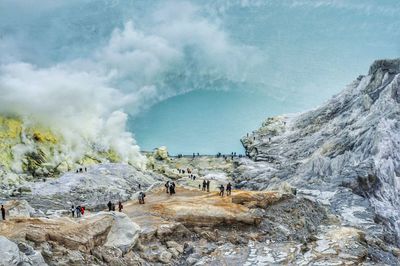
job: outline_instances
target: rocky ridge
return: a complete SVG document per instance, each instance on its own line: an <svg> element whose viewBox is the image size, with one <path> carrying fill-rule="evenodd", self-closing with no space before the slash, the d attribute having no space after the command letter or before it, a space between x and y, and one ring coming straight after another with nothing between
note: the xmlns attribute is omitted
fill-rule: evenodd
<svg viewBox="0 0 400 266"><path fill-rule="evenodd" d="M367 237L375 237L388 245L399 246L400 232L399 228L400 214L399 204L400 142L400 59L393 60L378 60L371 65L368 75L359 77L343 91L317 109L298 115L284 115L267 119L260 128L242 139L247 155L253 160L243 159L235 172L235 178L239 187L258 190L271 189L285 181L298 188L299 194L321 203L339 215L342 225L353 226L367 233Z"/></svg>

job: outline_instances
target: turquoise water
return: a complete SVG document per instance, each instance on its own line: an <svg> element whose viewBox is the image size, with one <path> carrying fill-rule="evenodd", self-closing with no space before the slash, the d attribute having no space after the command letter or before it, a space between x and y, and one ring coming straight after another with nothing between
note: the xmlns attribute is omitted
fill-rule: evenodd
<svg viewBox="0 0 400 266"><path fill-rule="evenodd" d="M222 0L162 1L78 0L64 1L2 0L0 4L0 64L6 66L6 70L0 69L0 83L17 85L16 79L38 79L37 74L53 77L54 69L61 70L54 82L40 83L41 97L61 95L53 105L66 109L69 116L85 117L80 113L87 104L80 99L93 99L94 116L104 123L115 109L129 114L127 130L133 132L138 143L146 151L165 144L172 153L191 153L242 152L239 138L257 128L266 117L279 114L304 111L317 106L342 89L359 75L367 72L374 59L399 57L400 51L400 2L396 0ZM88 74L84 84L73 84L73 88L63 87L59 80L69 80L78 73ZM25 68L14 63L29 63L34 72L30 78ZM110 88L119 93L121 101L108 97ZM0 104L10 104L10 99L3 99L0 94Z"/></svg>
<svg viewBox="0 0 400 266"><path fill-rule="evenodd" d="M276 115L286 112L293 112L304 109L294 101L278 105L276 100L272 100L258 92L248 92L236 90L230 91L211 91L196 91L172 98L156 105L136 118L131 125L142 148L147 150L164 145L168 146L171 153L176 154L181 153L190 154L194 152L204 154L215 154L219 152L228 153L232 151L242 153L243 149L240 142L240 138L250 131L257 128L267 115Z"/></svg>
<svg viewBox="0 0 400 266"><path fill-rule="evenodd" d="M395 1L280 1L258 1L259 5L250 0L249 5L230 2L225 6L223 11L218 11L217 5L205 12L205 16L212 14L218 16L225 31L240 45L250 45L258 48L264 61L254 73L247 79L245 84L235 83L231 91L213 91L213 87L179 96L173 97L154 106L137 117L131 124L137 140L143 149L150 150L156 146L166 145L172 153L189 153L243 152L239 138L257 128L266 117L279 114L304 111L322 104L327 99L340 91L360 74L366 74L369 66L375 59L397 57L400 51L400 25L396 13L399 9L399 3Z"/></svg>

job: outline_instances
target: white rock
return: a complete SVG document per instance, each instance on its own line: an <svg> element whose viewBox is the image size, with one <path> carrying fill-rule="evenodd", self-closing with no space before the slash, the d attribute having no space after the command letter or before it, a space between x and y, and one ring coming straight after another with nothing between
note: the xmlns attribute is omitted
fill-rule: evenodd
<svg viewBox="0 0 400 266"><path fill-rule="evenodd" d="M0 266L6 266L19 265L17 264L21 262L21 256L17 245L3 236L0 236L0 248L1 252L0 261Z"/></svg>
<svg viewBox="0 0 400 266"><path fill-rule="evenodd" d="M123 213L115 212L101 212L100 215L108 215L113 216L114 222L108 235L107 240L105 244L106 247L114 247L120 249L124 253L129 252L131 248L135 245L138 239L140 232L140 226L133 222L128 216Z"/></svg>
<svg viewBox="0 0 400 266"><path fill-rule="evenodd" d="M166 264L171 262L172 256L172 254L171 253L167 251L163 251L159 256L159 261Z"/></svg>
<svg viewBox="0 0 400 266"><path fill-rule="evenodd" d="M10 201L6 203L6 209L8 209L8 213L9 217L20 218L27 217L31 217L35 212L35 211L29 204L26 200L20 200L16 201Z"/></svg>

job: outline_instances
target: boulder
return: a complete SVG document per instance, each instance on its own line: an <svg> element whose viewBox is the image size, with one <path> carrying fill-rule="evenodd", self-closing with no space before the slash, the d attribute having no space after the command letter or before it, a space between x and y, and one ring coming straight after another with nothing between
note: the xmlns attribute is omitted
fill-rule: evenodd
<svg viewBox="0 0 400 266"><path fill-rule="evenodd" d="M31 217L35 212L35 211L29 204L26 200L11 200L13 201L8 201L5 205L5 207L8 212L8 216L14 218Z"/></svg>
<svg viewBox="0 0 400 266"><path fill-rule="evenodd" d="M164 251L160 253L159 258L158 258L160 262L167 264L171 262L172 256L172 254L171 253L167 251Z"/></svg>
<svg viewBox="0 0 400 266"><path fill-rule="evenodd" d="M168 151L166 147L164 146L157 148L154 152L154 158L158 160L168 160Z"/></svg>
<svg viewBox="0 0 400 266"><path fill-rule="evenodd" d="M281 201L290 197L290 194L284 194L280 192L274 191L262 191L258 192L252 191L235 191L231 196L233 203L244 205L250 208L254 207L265 208L269 206L277 203Z"/></svg>
<svg viewBox="0 0 400 266"><path fill-rule="evenodd" d="M107 236L107 240L104 246L109 247L114 247L120 249L124 254L130 251L131 249L136 243L139 237L140 231L140 227L135 223L126 215L123 213L114 212L106 213L102 212L101 215L108 215L113 217L114 222Z"/></svg>
<svg viewBox="0 0 400 266"><path fill-rule="evenodd" d="M167 241L166 243L168 248L173 248L180 253L183 253L184 249L183 246L174 241Z"/></svg>
<svg viewBox="0 0 400 266"><path fill-rule="evenodd" d="M0 248L1 252L0 261L0 266L6 266L21 265L28 266L26 265L39 266L43 266L47 265L44 260L41 254L33 249L32 247L24 243L19 243L18 245L4 237L5 236L0 236Z"/></svg>
<svg viewBox="0 0 400 266"><path fill-rule="evenodd" d="M43 265L47 265L44 260L44 259L41 253L33 249L32 247L25 243L21 242L17 244L20 251L21 252L27 257L28 261L31 265L39 265L37 266Z"/></svg>
<svg viewBox="0 0 400 266"><path fill-rule="evenodd" d="M0 261L0 266L7 266L18 265L21 261L22 259L17 245L3 236L0 236L0 248L1 252Z"/></svg>

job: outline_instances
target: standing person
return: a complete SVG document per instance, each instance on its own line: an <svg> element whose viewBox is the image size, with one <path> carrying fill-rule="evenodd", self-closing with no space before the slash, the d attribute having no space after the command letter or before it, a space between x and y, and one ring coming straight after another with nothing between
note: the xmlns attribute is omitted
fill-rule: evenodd
<svg viewBox="0 0 400 266"><path fill-rule="evenodd" d="M203 180L202 191L206 191L207 184L206 180Z"/></svg>
<svg viewBox="0 0 400 266"><path fill-rule="evenodd" d="M119 200L118 207L119 212L122 212L123 206L121 202Z"/></svg>
<svg viewBox="0 0 400 266"><path fill-rule="evenodd" d="M230 196L231 195L231 191L232 187L230 182L229 182L226 187L227 196Z"/></svg>
<svg viewBox="0 0 400 266"><path fill-rule="evenodd" d="M75 207L73 204L71 207L71 212L73 219L75 216Z"/></svg>
<svg viewBox="0 0 400 266"><path fill-rule="evenodd" d="M85 207L83 205L81 208L81 213L83 217L85 211Z"/></svg>
<svg viewBox="0 0 400 266"><path fill-rule="evenodd" d="M116 207L115 209L115 205L116 204L112 203L112 211L115 211Z"/></svg>
<svg viewBox="0 0 400 266"><path fill-rule="evenodd" d="M76 216L77 218L81 217L81 208L82 207L78 206L76 208Z"/></svg>
<svg viewBox="0 0 400 266"><path fill-rule="evenodd" d="M207 192L210 192L210 180L207 180L206 184Z"/></svg>
<svg viewBox="0 0 400 266"><path fill-rule="evenodd" d="M201 189L201 184L198 185L199 189Z"/></svg>
<svg viewBox="0 0 400 266"><path fill-rule="evenodd" d="M166 192L167 194L170 193L170 181L167 181L165 185L166 189Z"/></svg>
<svg viewBox="0 0 400 266"><path fill-rule="evenodd" d="M222 198L224 195L224 186L221 184L219 188L220 190L219 194Z"/></svg>
<svg viewBox="0 0 400 266"><path fill-rule="evenodd" d="M175 184L176 183L172 182L170 184L170 195L176 194L175 193Z"/></svg>
<svg viewBox="0 0 400 266"><path fill-rule="evenodd" d="M141 188L141 184L138 184L139 191Z"/></svg>
<svg viewBox="0 0 400 266"><path fill-rule="evenodd" d="M144 192L140 192L138 196L139 204L145 204L144 200L145 196L146 196Z"/></svg>
<svg viewBox="0 0 400 266"><path fill-rule="evenodd" d="M5 214L5 209L3 205L1 205L1 208L2 220L6 220L5 216L6 212Z"/></svg>
<svg viewBox="0 0 400 266"><path fill-rule="evenodd" d="M110 200L107 205L110 212L112 209L112 203Z"/></svg>

